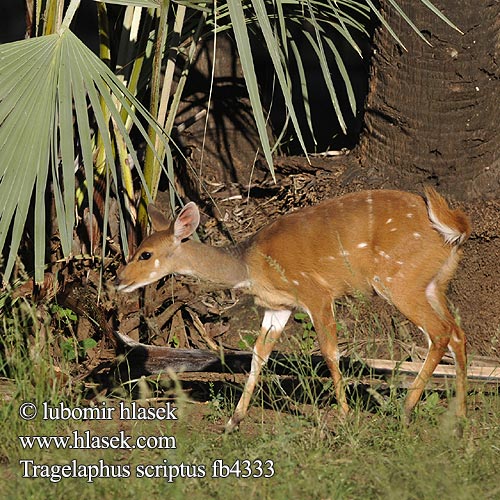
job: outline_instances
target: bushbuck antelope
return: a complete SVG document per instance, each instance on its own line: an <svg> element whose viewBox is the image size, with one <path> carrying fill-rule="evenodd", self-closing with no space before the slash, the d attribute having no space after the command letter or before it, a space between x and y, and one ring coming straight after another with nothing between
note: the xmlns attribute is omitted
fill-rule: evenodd
<svg viewBox="0 0 500 500"><path fill-rule="evenodd" d="M188 239L198 227L200 219L198 207L192 201L184 207L174 222L168 220L151 204L149 212L154 232L144 240L128 264L118 271L118 290L129 292L153 282L171 273L194 276L227 288L240 288L255 296L255 302L265 308L261 329L254 347L250 373L236 410L226 426L226 432L237 428L246 413L259 375L294 308L308 312L314 325L321 352L333 378L337 402L343 412L348 410L339 363L336 328L332 305L334 298L355 292L367 293L373 290L396 307L426 335L429 345L427 356L419 373L409 389L405 403L405 415L409 416L445 351L449 349L456 360L456 416L466 416L466 348L465 335L448 310L445 293L447 285L457 266L461 252L460 248L469 235L472 228L467 217L461 210L451 210L444 198L431 188L426 188L424 197L406 192L391 190L362 191L337 198L283 216L266 226L243 244L223 248L213 247Z"/></svg>

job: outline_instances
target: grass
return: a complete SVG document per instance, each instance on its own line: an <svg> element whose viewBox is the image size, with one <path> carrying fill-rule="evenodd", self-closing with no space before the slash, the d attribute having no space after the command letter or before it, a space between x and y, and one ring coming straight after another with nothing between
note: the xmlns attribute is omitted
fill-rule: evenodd
<svg viewBox="0 0 500 500"><path fill-rule="evenodd" d="M256 394L249 414L238 433L222 436L221 431L236 401L235 390L209 385L208 401L197 402L184 395L173 400L155 398L146 379L137 383L144 404L162 408L169 402L177 407L177 420L126 420L117 418L120 402L130 406L130 401L120 398L100 398L109 407L115 408L113 420L42 419L43 403L76 408L84 405L82 386L61 376L54 366L47 344L52 341L49 334L35 336L30 343L20 332L25 328L31 328L37 320L28 309L4 323L0 354L5 378L0 380L0 478L3 499L69 499L81 497L88 499L186 498L205 499L399 499L500 499L497 465L500 461L500 397L478 391L469 396L469 415L462 440L453 436L453 422L445 401L431 391L419 406L413 423L407 428L398 416L401 395L392 390L387 408L369 406L354 394L351 398L352 413L342 420L328 397L329 385L318 387L311 383L312 366L297 366L300 390L289 391L282 387L271 370L267 370L266 382ZM22 446L19 436L72 436L76 430L83 437L88 430L91 436L130 436L129 444L134 444L140 435L150 439L145 449L84 449L58 448L53 442L48 449ZM39 414L33 420L24 420L18 415L21 404L28 401L38 406ZM81 478L59 477L72 471L74 463ZM267 478L237 477L238 465L240 474L273 475ZM172 438L164 449L159 446L162 435ZM34 476L33 467L22 460L44 467L37 469L38 478L21 476ZM89 482L88 473L120 477L96 477ZM228 477L214 477L214 471L221 472ZM222 459L224 467L217 467Z"/></svg>
<svg viewBox="0 0 500 500"><path fill-rule="evenodd" d="M20 420L12 404L2 407L1 456L0 477L4 485L3 498L74 498L83 494L88 499L157 497L165 493L170 498L221 498L252 499L307 498L352 499L364 498L413 499L445 499L498 498L500 494L497 478L497 467L500 451L498 398L477 394L471 401L473 408L463 440L454 438L442 423L443 413L419 415L410 428L405 428L393 417L356 410L344 421L329 422L328 426L318 426L307 419L254 407L239 433L227 436L220 435L221 422L210 424L208 406L185 402L179 405L179 421L124 422ZM49 450L23 449L17 435L69 436L77 429L82 435L88 428L92 434L108 436L118 435L120 430L131 436L131 443L139 436L174 436L176 449L114 450L62 450L52 446ZM22 459L39 464L67 464L74 460L79 464L98 465L100 460L109 466L114 465L114 474L124 474L128 466L130 478L96 478L90 483L87 479L59 478L53 473L53 482L47 478L23 478ZM274 477L257 479L236 477L236 464L248 460L255 474L258 460L262 461L264 473L272 473L266 461L273 460ZM223 460L228 477L214 479L212 466L218 460ZM135 477L146 472L155 477ZM173 473L185 476L172 479Z"/></svg>

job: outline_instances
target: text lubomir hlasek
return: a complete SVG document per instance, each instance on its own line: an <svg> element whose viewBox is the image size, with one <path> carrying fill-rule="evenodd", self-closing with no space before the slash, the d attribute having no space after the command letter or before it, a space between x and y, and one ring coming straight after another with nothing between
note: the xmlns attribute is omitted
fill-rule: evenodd
<svg viewBox="0 0 500 500"><path fill-rule="evenodd" d="M122 420L178 420L176 413L177 407L170 402L166 402L162 405L157 407L144 407L139 405L135 402L126 403L122 401L118 402L118 407L108 406L105 401L98 405L90 407L76 407L72 408L67 406L62 402L57 405L53 406L46 402L43 403L43 420L112 420L116 410L118 410L117 417Z"/></svg>

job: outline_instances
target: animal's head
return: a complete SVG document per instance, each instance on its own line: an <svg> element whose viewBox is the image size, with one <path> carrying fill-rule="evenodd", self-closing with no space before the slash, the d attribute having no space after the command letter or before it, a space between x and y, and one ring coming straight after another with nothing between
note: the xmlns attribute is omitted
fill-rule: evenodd
<svg viewBox="0 0 500 500"><path fill-rule="evenodd" d="M200 219L199 210L195 203L189 202L180 212L175 221L171 221L152 204L148 205L148 211L154 233L145 238L129 262L117 271L117 287L119 291L129 292L154 282L169 274L183 272L182 265L182 241L192 235L198 227Z"/></svg>

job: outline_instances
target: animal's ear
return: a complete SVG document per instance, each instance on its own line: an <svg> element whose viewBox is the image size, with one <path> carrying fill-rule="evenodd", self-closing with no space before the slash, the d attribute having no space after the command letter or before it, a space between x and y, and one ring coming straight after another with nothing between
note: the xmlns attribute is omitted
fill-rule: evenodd
<svg viewBox="0 0 500 500"><path fill-rule="evenodd" d="M163 214L154 204L148 204L148 213L151 220L152 226L154 231L161 231L169 228L171 224L170 219Z"/></svg>
<svg viewBox="0 0 500 500"><path fill-rule="evenodd" d="M196 230L198 226L200 221L200 217L199 210L197 206L194 202L188 202L184 207L179 214L174 224L174 235L178 240L182 240L192 235Z"/></svg>

